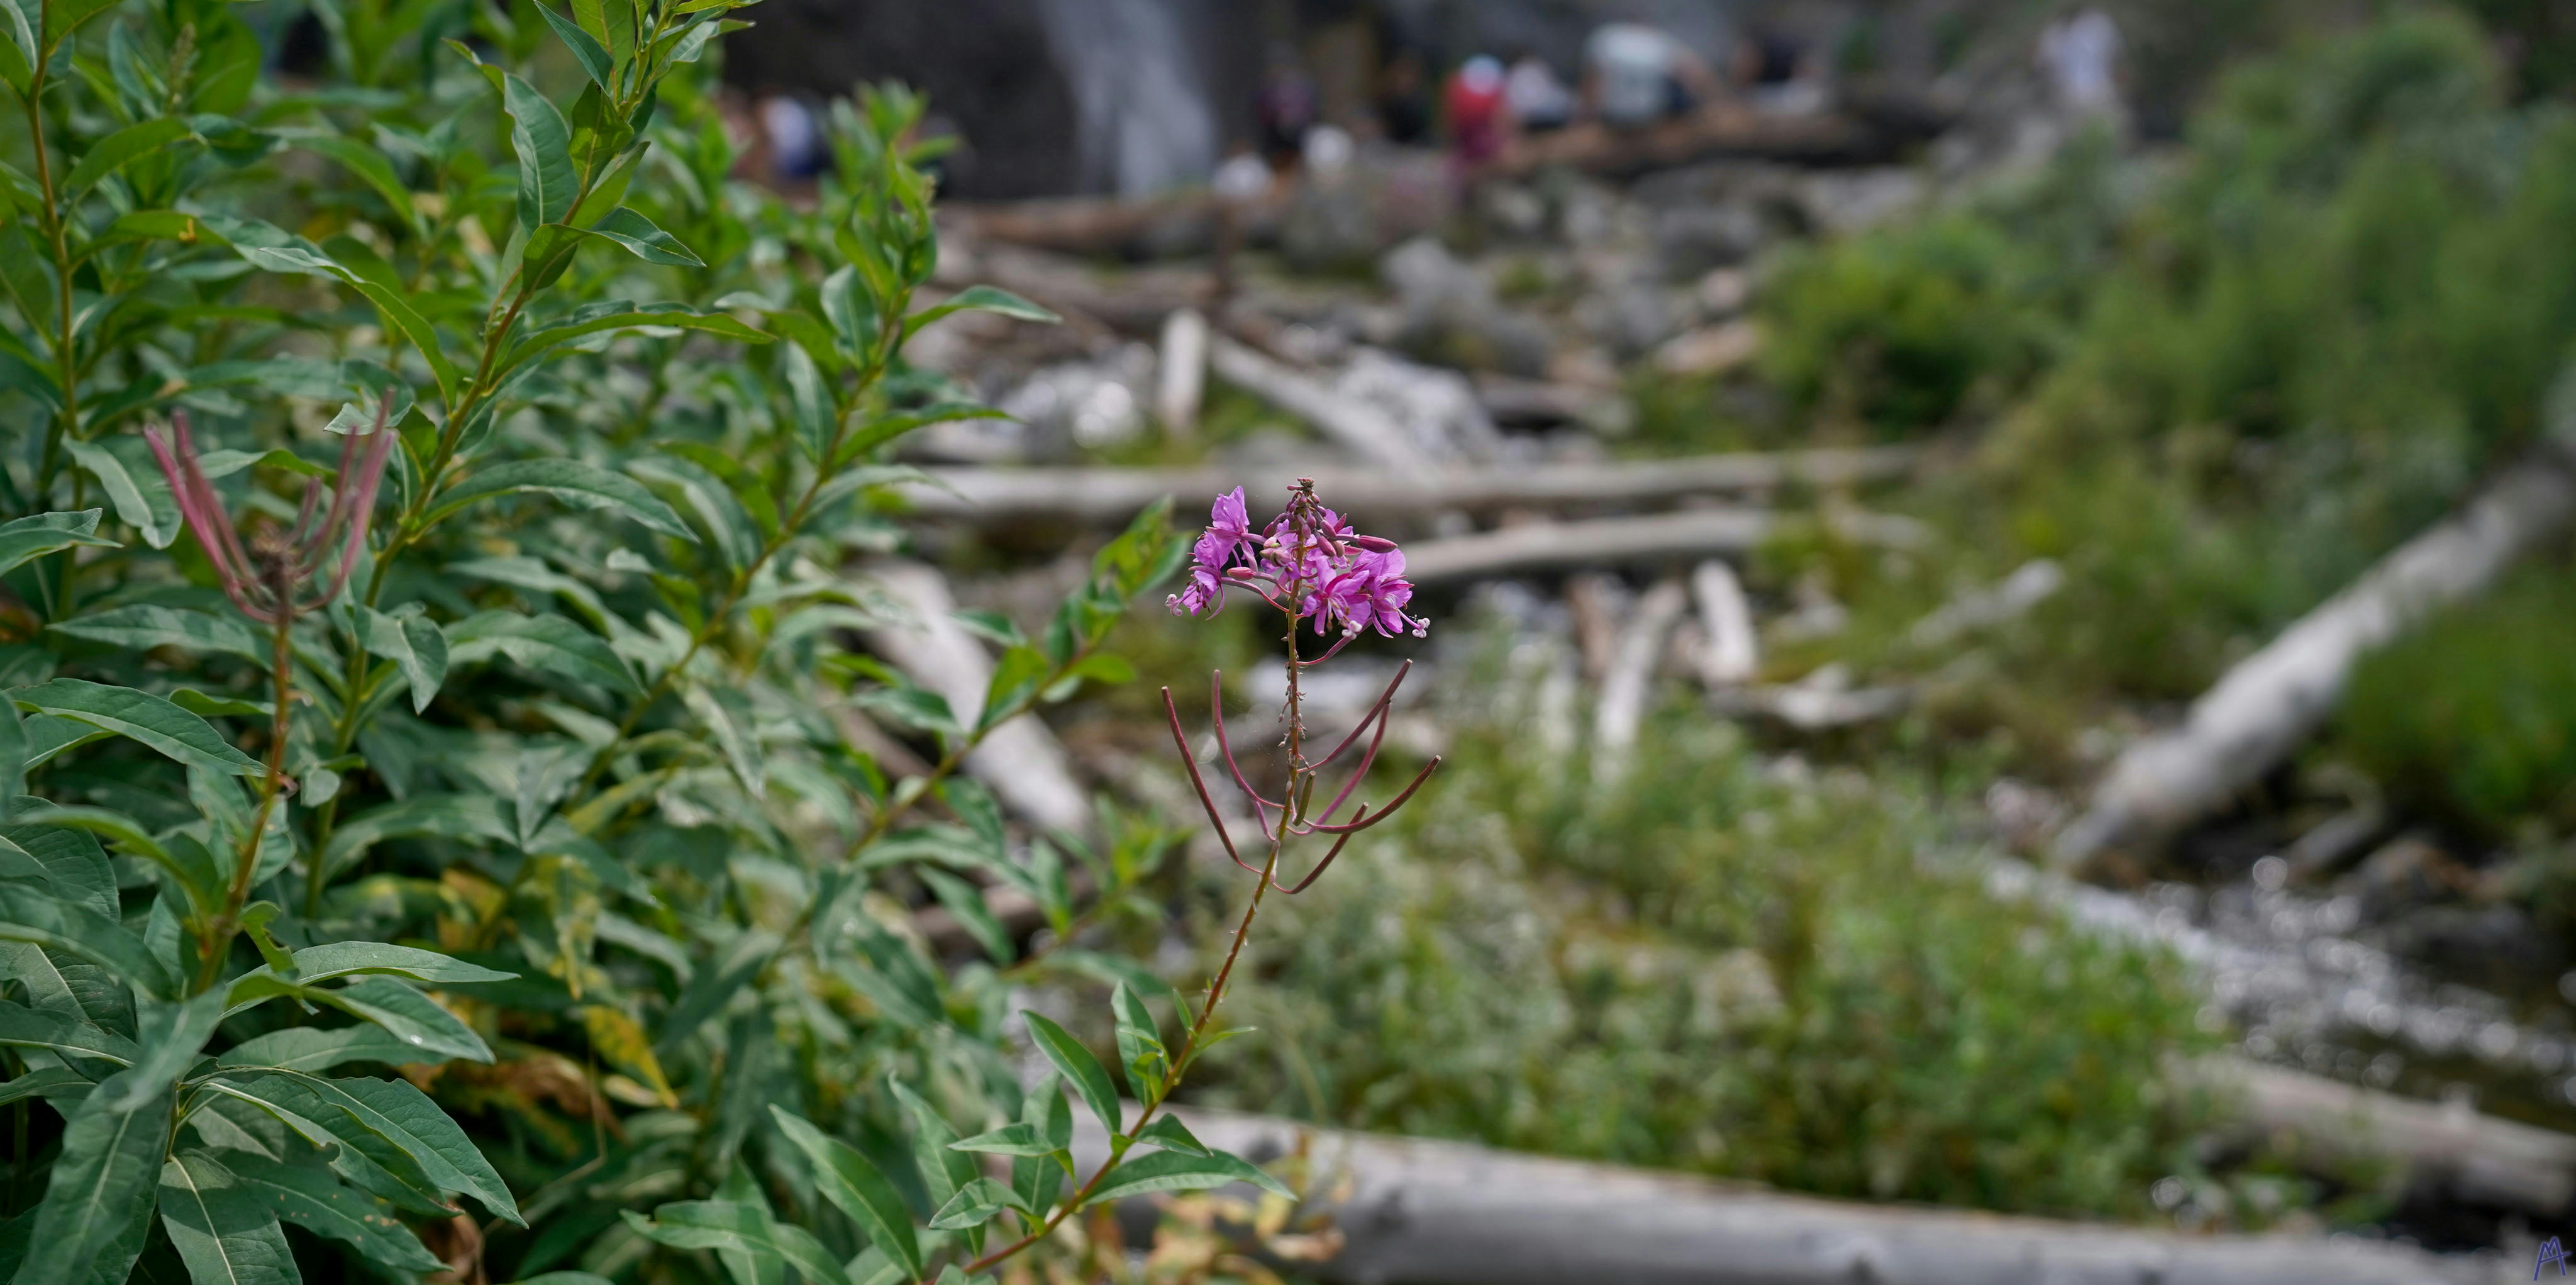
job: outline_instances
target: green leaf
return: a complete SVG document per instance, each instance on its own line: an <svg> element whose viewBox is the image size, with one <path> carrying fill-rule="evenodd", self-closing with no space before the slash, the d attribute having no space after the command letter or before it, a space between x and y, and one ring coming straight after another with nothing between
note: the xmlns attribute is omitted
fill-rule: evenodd
<svg viewBox="0 0 2576 1285"><path fill-rule="evenodd" d="M268 648L239 617L187 609L136 603L52 624L50 629L78 638L138 650L167 645L191 651L230 654L257 662L268 660Z"/></svg>
<svg viewBox="0 0 2576 1285"><path fill-rule="evenodd" d="M43 869L43 876L57 897L84 907L113 922L121 915L115 874L103 849L88 831L45 824L20 823L0 827L0 837L4 837ZM19 797L9 800L15 814L52 806L34 798Z"/></svg>
<svg viewBox="0 0 2576 1285"><path fill-rule="evenodd" d="M99 443L70 440L63 444L77 463L96 478L119 518L135 529L153 549L167 548L182 527L179 507L165 480L156 472L141 467L121 453Z"/></svg>
<svg viewBox="0 0 2576 1285"><path fill-rule="evenodd" d="M504 373L563 343L597 332L653 326L692 329L746 342L767 343L774 337L742 323L723 311L702 311L679 303L657 303L566 322L535 331L512 348L495 374Z"/></svg>
<svg viewBox="0 0 2576 1285"><path fill-rule="evenodd" d="M337 274L375 307L386 322L388 329L400 332L423 355L444 397L452 404L458 395L458 372L442 352L436 330L401 294L391 287L341 269Z"/></svg>
<svg viewBox="0 0 2576 1285"><path fill-rule="evenodd" d="M308 985L355 975L383 975L434 984L465 984L510 981L519 974L493 970L452 958L439 952L387 943L364 941L345 941L295 950L293 980Z"/></svg>
<svg viewBox="0 0 2576 1285"><path fill-rule="evenodd" d="M60 677L35 686L16 689L6 694L22 709L86 723L135 740L183 764L221 773L258 775L262 765L228 743L204 718L182 709L163 698L133 689Z"/></svg>
<svg viewBox="0 0 2576 1285"><path fill-rule="evenodd" d="M1296 1194L1264 1170L1226 1153L1194 1155L1178 1150L1161 1150L1128 1159L1112 1170L1091 1195L1088 1204L1103 1204L1133 1196L1158 1192L1214 1189L1241 1181L1292 1200Z"/></svg>
<svg viewBox="0 0 2576 1285"><path fill-rule="evenodd" d="M775 1256L795 1265L809 1285L853 1285L842 1262L801 1227L776 1222L766 1210L736 1201L683 1201L660 1206L650 1221L632 1209L620 1211L627 1225L645 1238L674 1248Z"/></svg>
<svg viewBox="0 0 2576 1285"><path fill-rule="evenodd" d="M634 478L569 458L512 461L477 471L438 495L424 521L433 523L477 501L505 493L540 491L590 510L614 507L657 533L695 541L695 535L670 507Z"/></svg>
<svg viewBox="0 0 2576 1285"><path fill-rule="evenodd" d="M996 964L1006 966L1016 959L1016 951L1010 934L992 913L981 890L964 880L940 870L924 866L915 868L915 875L929 885L940 902Z"/></svg>
<svg viewBox="0 0 2576 1285"><path fill-rule="evenodd" d="M80 26L93 17L114 7L116 0L47 0L39 9L43 16L43 30L39 33L47 50L57 49Z"/></svg>
<svg viewBox="0 0 2576 1285"><path fill-rule="evenodd" d="M889 1082L914 1123L913 1151L932 1204L945 1204L958 1190L977 1177L976 1163L966 1154L950 1149L958 1137L946 1118L928 1101L897 1078Z"/></svg>
<svg viewBox="0 0 2576 1285"><path fill-rule="evenodd" d="M138 1110L155 1103L166 1103L172 1085L190 1068L225 1012L221 995L211 991L180 1003L145 999L138 1004L137 1044L143 1053L133 1064L104 1081L91 1102L111 1111Z"/></svg>
<svg viewBox="0 0 2576 1285"><path fill-rule="evenodd" d="M980 1226L1007 1209L1017 1209L1028 1214L1015 1192L991 1178L978 1177L960 1189L943 1204L927 1225L933 1230L958 1230Z"/></svg>
<svg viewBox="0 0 2576 1285"><path fill-rule="evenodd" d="M346 1243L375 1264L401 1272L437 1272L446 1265L427 1250L405 1224L385 1212L377 1202L341 1184L326 1167L317 1163L284 1163L244 1154L234 1154L225 1158L236 1185L277 1218Z"/></svg>
<svg viewBox="0 0 2576 1285"><path fill-rule="evenodd" d="M278 1221L263 1200L240 1185L231 1171L203 1152L191 1150L179 1153L163 1165L159 1181L159 1205L168 1235L197 1285L301 1285L301 1279Z"/></svg>
<svg viewBox="0 0 2576 1285"><path fill-rule="evenodd" d="M56 1103L76 1103L87 1097L95 1088L93 1081L66 1066L31 1070L0 1085L0 1105L35 1096Z"/></svg>
<svg viewBox="0 0 2576 1285"><path fill-rule="evenodd" d="M435 623L420 615L392 616L364 606L359 610L364 624L365 647L370 653L394 662L409 687L415 712L424 712L442 686L449 660L445 635Z"/></svg>
<svg viewBox="0 0 2576 1285"><path fill-rule="evenodd" d="M615 95L615 67L607 51L596 37L554 11L548 3L538 3L535 7L602 94Z"/></svg>
<svg viewBox="0 0 2576 1285"><path fill-rule="evenodd" d="M181 138L191 137L193 132L185 120L174 117L158 117L121 128L92 144L82 155L82 159L63 181L59 198L67 209L92 187L135 158L163 148Z"/></svg>
<svg viewBox="0 0 2576 1285"><path fill-rule="evenodd" d="M1007 648L1026 645L1028 640L1016 623L1002 613L985 610L958 610L950 613L950 618L970 633Z"/></svg>
<svg viewBox="0 0 2576 1285"><path fill-rule="evenodd" d="M70 1114L48 1182L46 1196L36 1212L33 1243L46 1248L23 1264L13 1285L85 1285L92 1281L123 1282L143 1247L168 1131L168 1100L165 1095L158 1110L108 1111L94 1094Z"/></svg>
<svg viewBox="0 0 2576 1285"><path fill-rule="evenodd" d="M490 1063L493 1059L490 1049L472 1028L412 985L390 978L372 977L334 989L299 987L295 992L305 998L333 1005L379 1026L400 1041L417 1049L416 1061L433 1062L454 1058Z"/></svg>
<svg viewBox="0 0 2576 1285"><path fill-rule="evenodd" d="M1215 1153L1197 1139L1176 1116L1165 1114L1158 1117L1134 1135L1134 1140L1139 1143L1149 1143L1168 1150L1194 1156L1209 1156Z"/></svg>
<svg viewBox="0 0 2576 1285"><path fill-rule="evenodd" d="M1039 1126L1024 1121L1010 1123L999 1128L950 1144L951 1149L964 1152L1018 1156L1047 1156L1058 1149L1057 1144L1045 1135Z"/></svg>
<svg viewBox="0 0 2576 1285"><path fill-rule="evenodd" d="M447 635L451 663L468 665L500 654L528 669L550 673L626 695L641 696L642 689L627 666L603 640L562 616L525 616L505 611L486 611L449 627Z"/></svg>
<svg viewBox="0 0 2576 1285"><path fill-rule="evenodd" d="M620 207L610 211L587 230L587 234L618 244L639 258L648 262L672 266L703 267L704 263L691 251L645 216L629 208Z"/></svg>
<svg viewBox="0 0 2576 1285"><path fill-rule="evenodd" d="M230 1068L268 1068L316 1073L350 1062L371 1062L394 1067L424 1061L419 1050L372 1024L325 1030L309 1027L292 1027L247 1039L219 1056L217 1064Z"/></svg>
<svg viewBox="0 0 2576 1285"><path fill-rule="evenodd" d="M324 1109L387 1141L412 1161L439 1190L472 1195L490 1211L516 1224L525 1225L504 1183L449 1115L407 1081L360 1078L326 1080L304 1074L262 1076L255 1084L263 1087L284 1080Z"/></svg>
<svg viewBox="0 0 2576 1285"><path fill-rule="evenodd" d="M1133 988L1122 982L1113 990L1113 1005L1117 1027L1117 1043L1121 1065L1132 1089L1141 1100L1159 1100L1169 1060L1156 1023L1144 1001Z"/></svg>
<svg viewBox="0 0 2576 1285"><path fill-rule="evenodd" d="M511 140L519 162L518 213L521 227L532 232L540 225L560 222L571 210L579 180L570 153L569 128L559 108L514 73L503 72L505 106L512 123Z"/></svg>
<svg viewBox="0 0 2576 1285"><path fill-rule="evenodd" d="M27 729L14 703L0 700L0 824L6 824L14 815L17 799L25 793L28 763L32 746ZM113 914L117 907L111 878L106 913ZM16 0L0 0L13 5Z"/></svg>
<svg viewBox="0 0 2576 1285"><path fill-rule="evenodd" d="M420 223L409 191L403 184L382 151L355 140L337 135L317 134L291 138L293 145L335 161L378 194L404 223L417 231Z"/></svg>
<svg viewBox="0 0 2576 1285"><path fill-rule="evenodd" d="M496 796L480 793L423 795L378 806L350 819L333 835L326 853L326 871L345 869L377 842L397 838L433 837L507 844L516 843L515 829Z"/></svg>
<svg viewBox="0 0 2576 1285"><path fill-rule="evenodd" d="M1057 1023L1029 1009L1021 1012L1041 1053L1069 1080L1104 1127L1113 1135L1120 1132L1122 1112L1113 1081L1091 1052Z"/></svg>
<svg viewBox="0 0 2576 1285"><path fill-rule="evenodd" d="M0 524L0 573L5 573L35 558L77 546L116 548L119 543L93 535L103 510L89 509L76 512L56 512L33 515Z"/></svg>
<svg viewBox="0 0 2576 1285"><path fill-rule="evenodd" d="M829 448L832 435L837 426L834 402L813 359L801 345L791 344L783 348L780 359L794 412L798 444L809 459L821 460Z"/></svg>
<svg viewBox="0 0 2576 1285"><path fill-rule="evenodd" d="M32 1009L0 1000L0 1045L47 1049L63 1056L104 1060L124 1067L133 1065L143 1054L135 1042L64 1013Z"/></svg>
<svg viewBox="0 0 2576 1285"><path fill-rule="evenodd" d="M1005 290L986 285L975 285L967 288L940 305L926 309L907 318L905 324L906 337L943 318L961 311L975 311L991 313L1014 319L1053 324L1062 320L1059 315Z"/></svg>
<svg viewBox="0 0 2576 1285"><path fill-rule="evenodd" d="M85 907L51 897L18 884L0 881L0 940L25 942L74 955L104 968L151 994L167 994L173 989L170 977L145 943L115 921Z"/></svg>
<svg viewBox="0 0 2576 1285"><path fill-rule="evenodd" d="M769 1110L783 1132L812 1162L821 1194L861 1227L873 1245L898 1262L915 1278L921 1273L922 1258L909 1211L900 1194L870 1160L848 1145L825 1135L801 1117L774 1104Z"/></svg>

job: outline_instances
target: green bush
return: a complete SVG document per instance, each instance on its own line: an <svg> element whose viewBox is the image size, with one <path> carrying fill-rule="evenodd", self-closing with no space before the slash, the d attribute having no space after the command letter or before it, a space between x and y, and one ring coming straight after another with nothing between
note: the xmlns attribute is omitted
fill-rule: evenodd
<svg viewBox="0 0 2576 1285"><path fill-rule="evenodd" d="M2337 726L2338 745L2400 800L2450 820L2495 833L2509 832L2519 819L2533 816L2576 827L2576 664L2570 664L2570 638L2576 636L2576 579L2565 564L2526 571L2489 596L2446 613L2421 629L2363 660L2354 673Z"/></svg>
<svg viewBox="0 0 2576 1285"><path fill-rule="evenodd" d="M1509 685L1480 681L1478 707L1502 711L1458 734L1441 791L1400 835L1344 858L1354 869L1284 907L1278 929L1256 948L1261 980L1243 995L1248 1015L1279 1038L1226 1059L1216 1100L1346 1124L1708 1172L1843 1196L1970 1203L1992 1208L2139 1215L2153 1181L2183 1164L2189 1113L2164 1096L2159 1059L2204 1048L2193 990L2167 955L2089 936L2038 904L1997 900L1984 886L1936 803L1900 774L1873 780L1842 770L1811 779L1760 760L1731 728L1678 709L1652 725L1630 780L1603 789L1549 748L1528 711L1510 712Z"/></svg>
<svg viewBox="0 0 2576 1285"><path fill-rule="evenodd" d="M904 614L846 562L898 543L890 447L926 422L988 413L901 357L907 338L960 309L1050 319L1002 291L940 288L920 101L894 88L831 108L832 169L805 208L738 184L704 56L733 4L320 5L327 64L312 84L266 81L245 5L48 0L0 7L0 84L27 131L0 140L0 1103L11 1110L0 1271L27 1285L192 1278L201 1285L587 1272L649 1281L922 1282L1008 1259L1138 1172L1158 1191L1273 1179L1165 1130L1114 1142L1111 1165L1068 1193L1071 1084L1116 1128L1110 1072L1041 1016L1007 1028L1014 988L1078 977L1130 983L1187 1025L1188 1005L1131 960L1083 948L1092 926L1152 911L1136 892L1169 845L1156 827L1111 815L1090 836L1030 834L959 766L996 725L1130 674L1099 647L1127 604L1183 556L1159 510L1140 515L1047 619L960 618L997 648L992 683L962 709L857 648L856 633ZM1211 1015L1167 1054L1147 1000L1122 985L1113 1027L1130 1093L1159 1101ZM1004 931L974 879L1017 888L1047 928L1038 940ZM949 956L925 938L934 902L971 944ZM1039 1051L1064 1077L1026 1086L1011 1057ZM973 1151L1012 1153L1009 1185L982 1176Z"/></svg>

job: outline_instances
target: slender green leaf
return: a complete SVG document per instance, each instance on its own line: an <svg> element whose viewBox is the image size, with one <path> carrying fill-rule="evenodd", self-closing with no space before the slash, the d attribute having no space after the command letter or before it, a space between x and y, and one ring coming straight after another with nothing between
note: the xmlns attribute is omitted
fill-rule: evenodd
<svg viewBox="0 0 2576 1285"><path fill-rule="evenodd" d="M66 207L79 200L89 189L137 157L159 150L194 133L186 120L167 116L149 119L123 127L90 145L81 155L81 160L62 181L59 197Z"/></svg>
<svg viewBox="0 0 2576 1285"><path fill-rule="evenodd" d="M1158 1192L1211 1189L1242 1182L1293 1200L1296 1194L1270 1174L1234 1156L1219 1152L1196 1156L1180 1150L1161 1150L1128 1159L1108 1174L1088 1199L1090 1204L1103 1204L1133 1196Z"/></svg>
<svg viewBox="0 0 2576 1285"><path fill-rule="evenodd" d="M1113 1080L1089 1050L1057 1023L1029 1009L1021 1012L1040 1051L1079 1092L1102 1125L1113 1135L1121 1132L1121 1110Z"/></svg>
<svg viewBox="0 0 2576 1285"><path fill-rule="evenodd" d="M111 1062L121 1067L132 1066L143 1054L133 1041L61 1012L36 1010L0 1000L0 1045L46 1049L64 1056L96 1059Z"/></svg>
<svg viewBox="0 0 2576 1285"><path fill-rule="evenodd" d="M69 954L99 965L151 994L169 994L172 981L155 954L141 940L115 921L83 906L61 900L17 884L0 881L0 940L25 942Z"/></svg>
<svg viewBox="0 0 2576 1285"><path fill-rule="evenodd" d="M698 267L706 266L696 255L644 215L625 206L610 211L586 230L589 235L613 242L645 261L669 266Z"/></svg>
<svg viewBox="0 0 2576 1285"><path fill-rule="evenodd" d="M443 684L449 660L445 635L435 623L420 615L390 616L371 607L361 607L366 649L372 654L393 661L409 687L415 713L425 712Z"/></svg>
<svg viewBox="0 0 2576 1285"><path fill-rule="evenodd" d="M532 232L540 225L560 222L571 210L579 178L570 154L569 128L559 108L514 73L503 72L504 104L512 123L511 140L519 162L518 212L522 228Z"/></svg>
<svg viewBox="0 0 2576 1285"><path fill-rule="evenodd" d="M91 1281L122 1282L142 1250L164 1154L169 1104L166 1094L156 1110L108 1110L95 1093L72 1111L63 1133L60 1154L52 1166L44 1201L36 1212L33 1244L45 1247L22 1265L14 1285L84 1285Z"/></svg>
<svg viewBox="0 0 2576 1285"><path fill-rule="evenodd" d="M132 453L113 450L103 443L67 440L64 447L84 470L96 478L119 518L135 529L153 549L167 548L181 528L181 514L165 479L130 457Z"/></svg>
<svg viewBox="0 0 2576 1285"><path fill-rule="evenodd" d="M869 1159L850 1146L825 1135L803 1118L774 1104L769 1110L781 1129L813 1165L820 1194L859 1225L872 1243L917 1277L923 1263L910 1212L898 1191Z"/></svg>
<svg viewBox="0 0 2576 1285"><path fill-rule="evenodd" d="M1165 1114L1158 1117L1134 1135L1137 1143L1149 1143L1165 1149L1195 1156L1205 1156L1214 1154L1212 1150L1198 1140L1175 1115Z"/></svg>
<svg viewBox="0 0 2576 1285"><path fill-rule="evenodd" d="M1061 316L1007 291L987 285L976 285L967 288L943 303L914 314L906 319L906 334L911 334L941 319L962 311L979 311L1021 320L1050 324L1061 322Z"/></svg>
<svg viewBox="0 0 2576 1285"><path fill-rule="evenodd" d="M961 1188L942 1205L927 1225L933 1230L958 1230L981 1226L1007 1209L1019 1209L1023 1212L1033 1212L1023 1208L1018 1196L1007 1187L991 1178L978 1177Z"/></svg>
<svg viewBox="0 0 2576 1285"><path fill-rule="evenodd" d="M202 1151L179 1152L162 1166L159 1182L159 1206L168 1236L198 1285L301 1285L301 1279L278 1221L265 1201L241 1185L230 1170Z"/></svg>
<svg viewBox="0 0 2576 1285"><path fill-rule="evenodd" d="M570 458L505 462L477 471L438 495L424 520L434 522L480 500L507 493L542 492L587 509L615 508L655 532L695 541L694 534L665 503L634 478Z"/></svg>
<svg viewBox="0 0 2576 1285"><path fill-rule="evenodd" d="M622 694L641 695L642 688L626 665L603 639L561 616L527 616L505 611L486 611L449 627L447 634L451 664L475 663L501 654L527 669L554 674Z"/></svg>
<svg viewBox="0 0 2576 1285"><path fill-rule="evenodd" d="M87 640L140 650L161 646L233 655L259 662L268 660L268 648L239 617L143 603L109 609L51 625L51 630Z"/></svg>
<svg viewBox="0 0 2576 1285"><path fill-rule="evenodd" d="M377 193L404 223L418 229L419 221L410 192L403 184L382 151L355 140L337 135L313 134L292 138L293 145L333 160Z"/></svg>
<svg viewBox="0 0 2576 1285"><path fill-rule="evenodd" d="M275 1217L348 1244L372 1262L399 1272L437 1272L445 1263L427 1250L409 1228L378 1202L340 1183L326 1166L314 1162L284 1163L246 1155L233 1155L224 1159L237 1187L255 1199Z"/></svg>
<svg viewBox="0 0 2576 1285"><path fill-rule="evenodd" d="M164 698L133 689L59 677L48 682L6 693L22 709L83 722L137 741L181 763L221 773L256 775L262 765L228 743L205 719L176 706Z"/></svg>
<svg viewBox="0 0 2576 1285"><path fill-rule="evenodd" d="M424 1061L418 1049L372 1024L324 1030L311 1027L291 1027L247 1039L219 1056L217 1064L230 1068L262 1067L316 1073L350 1062L368 1062L396 1066Z"/></svg>
<svg viewBox="0 0 2576 1285"><path fill-rule="evenodd" d="M76 512L56 512L33 515L0 524L0 574L12 570L30 560L77 546L116 548L117 542L94 536L102 510L89 509Z"/></svg>
<svg viewBox="0 0 2576 1285"><path fill-rule="evenodd" d="M554 11L550 4L540 2L535 7L570 52L593 84L604 94L616 94L614 63L598 38Z"/></svg>

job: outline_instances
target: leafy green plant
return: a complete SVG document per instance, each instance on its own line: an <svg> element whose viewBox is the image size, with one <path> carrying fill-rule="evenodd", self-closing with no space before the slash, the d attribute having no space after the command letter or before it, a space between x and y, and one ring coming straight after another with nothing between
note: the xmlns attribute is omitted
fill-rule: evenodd
<svg viewBox="0 0 2576 1285"><path fill-rule="evenodd" d="M833 167L810 210L738 186L702 59L735 21L729 0L444 6L356 0L320 7L329 71L310 87L263 80L259 39L225 4L39 0L0 6L0 76L28 126L0 163L0 404L8 413L0 537L0 1042L11 1136L0 1267L29 1283L172 1278L259 1285L330 1274L531 1276L559 1269L673 1280L954 1280L1004 1209L1049 1227L1071 1115L1062 1088L1021 1085L1005 1020L1011 988L1073 976L1116 980L1121 1048L1159 1039L1150 974L1079 944L1092 926L1135 913L1171 836L1112 811L1088 834L1031 834L960 768L994 728L1130 672L1099 646L1130 600L1170 574L1186 551L1154 510L1097 553L1089 579L1041 626L962 615L1001 654L981 702L961 708L855 647L853 631L902 625L902 611L842 564L897 542L886 448L922 424L991 413L902 359L906 339L960 309L1050 319L1000 290L939 288L919 101L893 88L832 110ZM1161 1124L1088 1197L1271 1180ZM1028 1029L1094 1110L1117 1106L1095 1058L1036 1016ZM966 944L944 949L924 933L934 903ZM1012 1155L1010 1184L982 1175L975 1153ZM996 913L1016 897L1043 932Z"/></svg>
<svg viewBox="0 0 2576 1285"><path fill-rule="evenodd" d="M2338 744L2398 798L2452 822L2501 833L2528 815L2565 827L2576 822L2576 668L2568 665L2564 638L2576 621L2576 590L2562 565L2525 572L2496 593L2451 612L2359 663L2338 720Z"/></svg>
<svg viewBox="0 0 2576 1285"><path fill-rule="evenodd" d="M1968 839L1908 771L1811 773L1766 764L1734 729L1677 708L1650 722L1628 778L1605 786L1550 743L1542 705L1493 666L1464 677L1444 789L1304 903L1253 948L1254 978L1236 1002L1276 1038L1220 1051L1204 1091L1211 1100L1363 1127L1680 1168L1865 1199L1930 1200L2011 1209L2143 1216L2152 1183L2188 1163L2194 1115L2163 1083L2159 1059L2203 1050L2194 989L2175 960L2155 949L2093 936L2043 903L1996 898Z"/></svg>

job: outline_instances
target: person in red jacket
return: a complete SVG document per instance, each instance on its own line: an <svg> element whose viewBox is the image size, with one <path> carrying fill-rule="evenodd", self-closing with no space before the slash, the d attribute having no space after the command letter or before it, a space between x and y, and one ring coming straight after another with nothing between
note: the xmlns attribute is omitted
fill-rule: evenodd
<svg viewBox="0 0 2576 1285"><path fill-rule="evenodd" d="M1482 55L1468 59L1448 80L1444 105L1453 160L1462 172L1471 173L1503 155L1509 146L1513 125L1507 93L1505 71L1498 60Z"/></svg>

